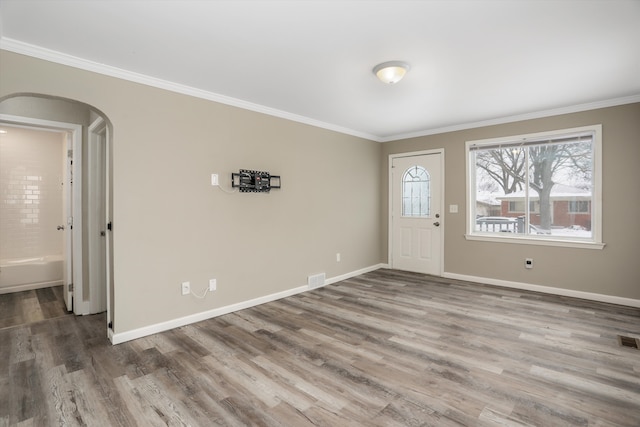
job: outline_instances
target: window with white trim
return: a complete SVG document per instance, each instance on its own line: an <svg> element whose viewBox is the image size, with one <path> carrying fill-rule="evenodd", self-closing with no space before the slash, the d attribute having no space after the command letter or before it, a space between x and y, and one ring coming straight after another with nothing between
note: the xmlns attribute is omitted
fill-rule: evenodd
<svg viewBox="0 0 640 427"><path fill-rule="evenodd" d="M480 141L468 141L466 145L468 172L467 239L571 246L602 247L601 232L601 125Z"/></svg>

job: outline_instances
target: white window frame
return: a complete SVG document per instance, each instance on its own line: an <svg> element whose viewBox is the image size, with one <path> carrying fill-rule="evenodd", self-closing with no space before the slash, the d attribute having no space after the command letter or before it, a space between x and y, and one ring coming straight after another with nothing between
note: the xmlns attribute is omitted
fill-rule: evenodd
<svg viewBox="0 0 640 427"><path fill-rule="evenodd" d="M594 249L602 249L605 245L602 240L602 126L600 124L588 126L504 137L469 141L465 142L466 168L466 233L464 237L468 240L532 245L555 246ZM565 134L580 133L590 131L594 133L593 144L593 190L591 208L591 217L592 235L591 239L582 239L578 240L553 236L538 236L516 235L509 233L483 234L475 231L475 219L476 172L475 165L471 160L472 147L506 144L512 144L517 141L537 140Z"/></svg>

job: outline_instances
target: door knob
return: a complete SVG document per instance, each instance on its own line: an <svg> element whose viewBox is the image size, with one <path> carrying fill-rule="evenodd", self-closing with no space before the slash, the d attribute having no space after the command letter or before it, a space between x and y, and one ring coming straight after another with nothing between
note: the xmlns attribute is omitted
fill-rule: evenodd
<svg viewBox="0 0 640 427"><path fill-rule="evenodd" d="M437 227L441 225L440 224L439 222L436 222L432 224Z"/></svg>
<svg viewBox="0 0 640 427"><path fill-rule="evenodd" d="M58 225L57 228L57 230L63 230L66 228L62 225Z"/></svg>

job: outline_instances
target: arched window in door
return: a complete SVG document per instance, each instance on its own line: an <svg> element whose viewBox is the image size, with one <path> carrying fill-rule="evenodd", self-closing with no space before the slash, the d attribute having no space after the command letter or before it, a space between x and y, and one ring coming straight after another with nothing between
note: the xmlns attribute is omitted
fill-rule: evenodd
<svg viewBox="0 0 640 427"><path fill-rule="evenodd" d="M427 170L420 166L412 166L404 172L402 180L402 216L409 217L425 217L430 215L430 176Z"/></svg>

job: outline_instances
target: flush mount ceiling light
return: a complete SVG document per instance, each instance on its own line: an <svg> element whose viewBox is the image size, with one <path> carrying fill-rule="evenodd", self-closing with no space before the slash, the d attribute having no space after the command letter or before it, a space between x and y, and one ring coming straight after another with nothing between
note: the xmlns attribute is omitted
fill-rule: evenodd
<svg viewBox="0 0 640 427"><path fill-rule="evenodd" d="M373 72L383 83L390 84L394 84L400 81L409 70L410 68L409 64L401 61L390 61L379 64L373 68Z"/></svg>

